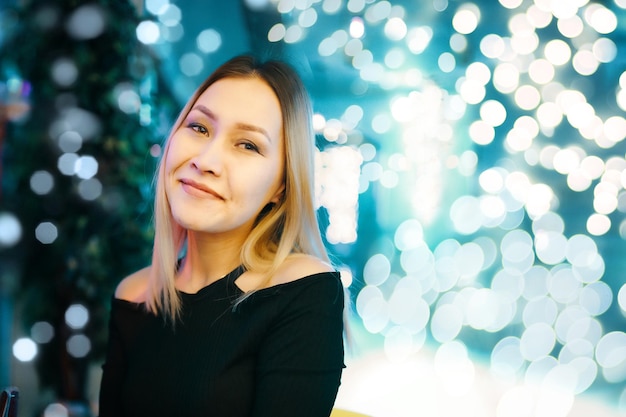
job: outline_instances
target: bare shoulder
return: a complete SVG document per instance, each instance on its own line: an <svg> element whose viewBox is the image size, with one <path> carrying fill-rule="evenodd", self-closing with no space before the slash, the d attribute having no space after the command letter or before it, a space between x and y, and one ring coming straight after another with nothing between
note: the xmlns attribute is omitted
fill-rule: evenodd
<svg viewBox="0 0 626 417"><path fill-rule="evenodd" d="M133 302L141 302L145 301L147 287L149 281L150 267L148 266L124 278L118 285L115 292L115 298Z"/></svg>
<svg viewBox="0 0 626 417"><path fill-rule="evenodd" d="M273 284L280 284L293 281L316 274L335 271L335 269L328 263L312 255L292 255L279 267L273 280Z"/></svg>

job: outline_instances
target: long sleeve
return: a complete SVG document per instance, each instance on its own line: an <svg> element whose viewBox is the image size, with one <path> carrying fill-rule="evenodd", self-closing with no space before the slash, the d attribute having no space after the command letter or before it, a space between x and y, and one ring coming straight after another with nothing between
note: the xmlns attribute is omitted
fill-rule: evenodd
<svg viewBox="0 0 626 417"><path fill-rule="evenodd" d="M339 279L322 279L317 281L317 285L304 291L288 305L278 321L274 324L266 336L258 357L257 381L252 417L325 417L329 416L337 394L343 367L343 315L344 299L343 288Z"/></svg>

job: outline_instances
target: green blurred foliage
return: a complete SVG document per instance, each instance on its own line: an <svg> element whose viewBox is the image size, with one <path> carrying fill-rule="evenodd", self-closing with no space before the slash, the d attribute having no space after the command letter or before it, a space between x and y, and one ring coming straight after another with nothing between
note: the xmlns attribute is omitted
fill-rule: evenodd
<svg viewBox="0 0 626 417"><path fill-rule="evenodd" d="M150 154L151 146L159 146L167 132L161 126L171 120L176 105L159 76L156 58L136 39L137 11L129 2L117 0L96 0L90 3L78 0L24 2L17 10L5 10L4 19L12 22L0 50L1 78L18 77L31 83L30 111L25 120L7 125L2 155L3 174L0 210L17 215L22 227L22 237L16 246L0 248L0 273L18 276L16 299L26 334L34 322L48 321L55 327L55 336L49 343L41 344L36 364L41 385L54 390L63 399L84 399L84 378L88 364L102 361L106 341L109 301L118 282L125 276L149 263L152 249L152 179L157 159ZM57 141L59 120L77 108L96 117L86 126L95 128L94 136L85 139L77 155L91 155L99 162L96 177L102 185L102 195L93 201L86 201L77 193L81 178L61 174L56 164L62 153ZM87 358L75 358L67 353L66 338L78 332L65 325L64 318L65 310L73 303L83 303L90 311L90 322L83 331L93 344ZM87 5L98 7L104 18L104 31L95 38L74 39L67 30L68 18L80 7ZM142 104L150 109L151 117L142 121L137 113L128 114L121 111L113 92L120 83L131 85L141 98ZM69 86L59 86L51 76L55 61L61 58L72 60L78 71L78 78ZM38 195L31 190L30 180L33 173L42 169L54 177L54 187L47 195ZM42 244L35 237L35 227L44 220L51 222L58 228L58 237L52 244ZM90 119L83 114L79 121L86 122Z"/></svg>

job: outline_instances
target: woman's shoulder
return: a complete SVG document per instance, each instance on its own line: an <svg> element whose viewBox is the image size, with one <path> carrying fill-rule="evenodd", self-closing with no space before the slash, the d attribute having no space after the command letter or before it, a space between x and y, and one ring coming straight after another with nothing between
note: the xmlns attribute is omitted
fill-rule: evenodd
<svg viewBox="0 0 626 417"><path fill-rule="evenodd" d="M127 301L139 303L146 301L146 294L149 282L150 266L148 266L131 274L123 279L118 285L115 292L115 298Z"/></svg>
<svg viewBox="0 0 626 417"><path fill-rule="evenodd" d="M288 258L280 265L272 279L272 285L278 285L300 280L300 279L319 274L335 272L335 269L328 263L312 255L307 255L299 254L297 255L293 255Z"/></svg>

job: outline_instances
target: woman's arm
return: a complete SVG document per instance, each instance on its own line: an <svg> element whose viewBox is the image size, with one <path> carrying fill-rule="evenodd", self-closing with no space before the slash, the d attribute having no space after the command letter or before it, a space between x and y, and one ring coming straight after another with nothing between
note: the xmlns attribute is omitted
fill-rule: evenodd
<svg viewBox="0 0 626 417"><path fill-rule="evenodd" d="M126 358L123 347L122 336L119 326L124 322L124 309L120 308L125 302L138 303L144 302L151 267L146 267L124 278L117 286L114 297L111 301L111 311L109 321L109 335L100 389L99 408L100 417L114 416L118 417L123 415L121 405L122 382L126 371Z"/></svg>
<svg viewBox="0 0 626 417"><path fill-rule="evenodd" d="M335 401L344 365L343 336L343 317L344 297L343 288L337 273L330 274L326 273L312 279L313 283L305 288L289 305L265 339L258 358L257 383L252 417L328 417Z"/></svg>

